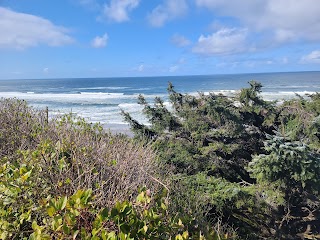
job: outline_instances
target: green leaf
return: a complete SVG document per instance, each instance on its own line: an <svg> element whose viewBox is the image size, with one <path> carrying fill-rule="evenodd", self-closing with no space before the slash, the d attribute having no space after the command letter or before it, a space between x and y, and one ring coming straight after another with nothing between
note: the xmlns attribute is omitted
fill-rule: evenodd
<svg viewBox="0 0 320 240"><path fill-rule="evenodd" d="M108 233L107 238L107 240L116 240L117 239L116 236L115 232L113 230L112 232Z"/></svg>
<svg viewBox="0 0 320 240"><path fill-rule="evenodd" d="M33 221L32 224L32 229L36 231L37 229L38 231L39 227L36 221Z"/></svg>
<svg viewBox="0 0 320 240"><path fill-rule="evenodd" d="M164 210L167 210L167 206L162 202L161 204L161 208Z"/></svg>
<svg viewBox="0 0 320 240"><path fill-rule="evenodd" d="M121 224L120 228L123 233L129 234L130 232L130 226L128 224L124 223L122 224Z"/></svg>
<svg viewBox="0 0 320 240"><path fill-rule="evenodd" d="M100 213L101 217L102 217L102 221L106 220L107 219L109 215L109 211L108 208L104 208Z"/></svg>
<svg viewBox="0 0 320 240"><path fill-rule="evenodd" d="M111 165L115 166L116 164L117 166L117 160L112 160L111 163Z"/></svg>
<svg viewBox="0 0 320 240"><path fill-rule="evenodd" d="M100 232L101 228L97 229L95 228L93 229L92 230L92 235L93 237L97 237L96 235ZM99 239L100 238L98 238L98 239Z"/></svg>
<svg viewBox="0 0 320 240"><path fill-rule="evenodd" d="M50 217L54 217L52 216L57 212L55 208L52 206L51 206L47 208L47 212Z"/></svg>
<svg viewBox="0 0 320 240"><path fill-rule="evenodd" d="M79 232L79 230L77 230L73 233L72 238L72 239L76 239Z"/></svg>
<svg viewBox="0 0 320 240"><path fill-rule="evenodd" d="M29 236L29 240L36 240L37 239L35 235L35 233L33 233Z"/></svg>
<svg viewBox="0 0 320 240"><path fill-rule="evenodd" d="M144 225L143 229L146 235L148 228L148 226L146 225Z"/></svg>
<svg viewBox="0 0 320 240"><path fill-rule="evenodd" d="M186 232L183 232L182 236L184 239L188 239L189 235L188 231L184 231Z"/></svg>
<svg viewBox="0 0 320 240"><path fill-rule="evenodd" d="M182 236L179 234L175 237L175 240L184 240Z"/></svg>
<svg viewBox="0 0 320 240"><path fill-rule="evenodd" d="M21 178L24 182L25 181L30 177L32 170L29 171L21 176Z"/></svg>
<svg viewBox="0 0 320 240"><path fill-rule="evenodd" d="M137 199L136 197L137 202L145 202L146 198L145 199L145 194L146 193L142 192L137 196Z"/></svg>
<svg viewBox="0 0 320 240"><path fill-rule="evenodd" d="M61 198L58 203L58 210L63 210L66 206L68 200L69 199L65 196Z"/></svg>
<svg viewBox="0 0 320 240"><path fill-rule="evenodd" d="M92 195L92 191L93 190L89 189L87 190L83 193L83 197L81 202L85 205L87 205L87 204L89 200Z"/></svg>
<svg viewBox="0 0 320 240"><path fill-rule="evenodd" d="M70 230L71 230L69 226L65 224L63 224L63 230L65 234L69 235L70 234Z"/></svg>
<svg viewBox="0 0 320 240"><path fill-rule="evenodd" d="M119 212L117 208L116 210L115 206L111 211L111 218L113 218L118 215Z"/></svg>

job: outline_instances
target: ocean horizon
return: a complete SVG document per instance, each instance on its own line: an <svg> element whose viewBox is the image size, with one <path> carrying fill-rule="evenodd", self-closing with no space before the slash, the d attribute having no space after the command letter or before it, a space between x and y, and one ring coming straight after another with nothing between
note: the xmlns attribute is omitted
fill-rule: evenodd
<svg viewBox="0 0 320 240"><path fill-rule="evenodd" d="M48 107L50 116L55 116L59 114L72 113L85 118L87 120L94 123L99 122L104 126L112 131L119 132L127 131L128 127L120 113L121 109L131 114L134 118L143 123L148 123L142 114L142 110L141 106L137 104L138 95L142 93L148 102L152 103L155 97L160 97L164 100L165 104L169 106L167 91L168 82L171 82L175 87L176 91L193 95L202 92L206 93L211 92L232 95L241 89L249 86L248 81L253 80L260 82L263 86L261 95L266 100L281 100L293 98L298 94L302 96L320 91L320 71L312 72L291 72L224 74L183 76L134 77L92 78L68 78L46 79L14 79L8 80L4 79L0 80L0 97L25 99L32 106L39 109L44 109Z"/></svg>

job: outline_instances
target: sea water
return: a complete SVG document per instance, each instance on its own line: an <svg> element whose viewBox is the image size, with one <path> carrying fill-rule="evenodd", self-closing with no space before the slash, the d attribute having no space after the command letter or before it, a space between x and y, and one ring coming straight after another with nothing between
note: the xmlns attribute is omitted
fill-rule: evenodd
<svg viewBox="0 0 320 240"><path fill-rule="evenodd" d="M99 122L112 130L118 131L124 130L128 127L121 115L121 109L131 114L134 118L143 123L148 123L142 114L142 108L137 103L138 94L143 94L147 101L152 102L156 96L161 97L169 106L167 90L168 82L172 83L178 92L191 94L214 92L229 95L235 94L238 90L249 86L248 81L253 80L263 83L262 97L267 100L280 100L293 98L298 94L303 96L309 94L320 92L320 72L290 72L288 73L264 73L217 75L195 76L153 77L109 78L85 78L63 79L35 79L13 80L0 80L0 97L9 98L14 97L25 100L32 106L42 109L48 107L50 116L72 112L72 113L85 118L91 122Z"/></svg>

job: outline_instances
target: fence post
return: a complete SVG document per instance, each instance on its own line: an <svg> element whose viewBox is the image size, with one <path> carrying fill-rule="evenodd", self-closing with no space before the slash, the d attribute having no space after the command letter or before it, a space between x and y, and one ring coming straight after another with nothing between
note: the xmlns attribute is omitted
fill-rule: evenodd
<svg viewBox="0 0 320 240"><path fill-rule="evenodd" d="M46 108L46 123L47 125L49 121L48 117L49 119L48 114L48 105Z"/></svg>

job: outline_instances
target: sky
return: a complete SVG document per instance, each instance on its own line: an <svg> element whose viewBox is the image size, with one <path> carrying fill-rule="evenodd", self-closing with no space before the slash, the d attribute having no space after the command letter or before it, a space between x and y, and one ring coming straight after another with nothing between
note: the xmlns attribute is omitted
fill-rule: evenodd
<svg viewBox="0 0 320 240"><path fill-rule="evenodd" d="M193 75L301 71L320 71L320 0L167 0L0 0L0 79L52 78L158 76Z"/></svg>

